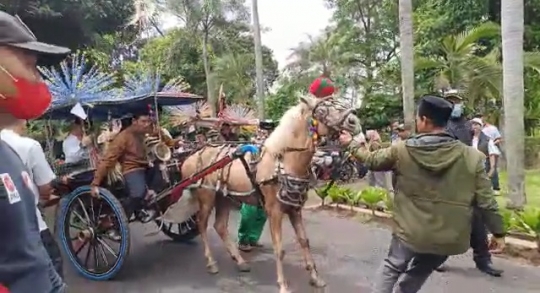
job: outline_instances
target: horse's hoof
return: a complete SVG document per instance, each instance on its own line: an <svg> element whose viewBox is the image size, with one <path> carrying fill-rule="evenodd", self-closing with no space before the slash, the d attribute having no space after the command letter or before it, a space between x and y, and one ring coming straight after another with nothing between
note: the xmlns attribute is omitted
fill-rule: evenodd
<svg viewBox="0 0 540 293"><path fill-rule="evenodd" d="M326 287L326 285L325 281L320 278L311 278L309 284L310 282L310 285L316 288L321 288Z"/></svg>
<svg viewBox="0 0 540 293"><path fill-rule="evenodd" d="M285 287L281 287L279 290L279 293L292 293L292 291Z"/></svg>
<svg viewBox="0 0 540 293"><path fill-rule="evenodd" d="M219 271L217 264L211 264L207 266L207 272L210 274L217 274Z"/></svg>
<svg viewBox="0 0 540 293"><path fill-rule="evenodd" d="M237 266L239 271L242 272L250 272L251 269L249 264L246 262L242 263L239 263Z"/></svg>

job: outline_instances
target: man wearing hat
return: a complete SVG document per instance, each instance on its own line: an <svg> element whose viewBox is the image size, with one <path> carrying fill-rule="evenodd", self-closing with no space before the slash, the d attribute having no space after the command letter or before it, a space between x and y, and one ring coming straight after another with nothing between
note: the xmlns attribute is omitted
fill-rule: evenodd
<svg viewBox="0 0 540 293"><path fill-rule="evenodd" d="M473 207L481 213L494 236L492 245L501 250L504 246L504 235L503 222L488 179L484 170L485 156L473 148L461 143L445 131L453 106L450 102L436 96L424 96L420 101L417 112L416 123L418 135L386 148L371 152L365 147L365 139L361 138L353 145L350 133L344 133L339 137L342 144L347 145L354 156L371 170L382 171L395 170L397 179L393 213L395 224L388 254L375 285L374 293L414 293L419 291L432 272L450 256L465 253L469 247Z"/></svg>
<svg viewBox="0 0 540 293"><path fill-rule="evenodd" d="M491 276L500 277L504 271L493 267L487 239L488 237L484 221L478 211L474 208L473 223L472 221L471 240L470 245L473 250L473 259L476 264L476 267L481 271ZM453 104L452 113L447 125L446 130L447 132L463 143L469 146L473 146L473 128L470 121L466 119L463 113L463 99L454 89L445 94L446 99ZM441 272L446 270L445 266L441 266L436 270Z"/></svg>
<svg viewBox="0 0 540 293"><path fill-rule="evenodd" d="M445 99L453 104L452 112L446 128L447 132L465 144L471 147L472 141L472 131L471 126L467 120L463 112L464 108L463 99L456 90L451 90L444 94Z"/></svg>
<svg viewBox="0 0 540 293"><path fill-rule="evenodd" d="M65 292L65 285L55 270L41 239L35 209L35 196L29 183L27 171L18 155L4 142L0 140L0 213L2 217L0 224L0 235L4 238L0 242L0 287L5 287L12 293L50 293ZM4 129L18 119L35 119L46 111L51 101L51 95L46 84L42 80L36 67L38 58L67 55L71 50L39 42L30 30L19 18L0 11L0 129Z"/></svg>
<svg viewBox="0 0 540 293"><path fill-rule="evenodd" d="M239 141L239 138L237 134L233 132L232 128L230 123L226 122L223 122L220 129L220 138L222 141L229 142L234 142Z"/></svg>

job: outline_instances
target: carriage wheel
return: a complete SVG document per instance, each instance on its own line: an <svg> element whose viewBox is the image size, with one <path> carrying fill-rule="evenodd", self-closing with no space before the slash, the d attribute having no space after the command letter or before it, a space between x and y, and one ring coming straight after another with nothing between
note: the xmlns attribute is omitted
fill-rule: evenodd
<svg viewBox="0 0 540 293"><path fill-rule="evenodd" d="M187 242L193 239L199 235L199 232L197 224L197 214L195 214L186 221L182 223L170 223L166 222L162 223L162 222L156 219L156 223L163 233L174 241L177 242Z"/></svg>
<svg viewBox="0 0 540 293"><path fill-rule="evenodd" d="M100 199L93 198L90 194L90 186L84 186L77 189L62 200L59 215L57 219L57 232L64 251L75 268L77 272L87 279L99 281L108 280L116 276L120 271L129 251L130 243L130 235L127 217L121 204L112 193L100 187Z"/></svg>

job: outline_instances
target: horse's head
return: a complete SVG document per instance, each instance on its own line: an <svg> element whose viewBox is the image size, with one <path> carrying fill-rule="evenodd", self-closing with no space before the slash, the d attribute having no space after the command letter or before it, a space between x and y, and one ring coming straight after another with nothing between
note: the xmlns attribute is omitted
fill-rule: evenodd
<svg viewBox="0 0 540 293"><path fill-rule="evenodd" d="M350 132L354 134L360 132L361 130L360 120L356 115L355 109L348 107L343 103L331 97L321 98L313 98L309 96L301 97L301 102L305 104L310 109L312 117L318 122L317 129L318 134L324 136L346 131Z"/></svg>

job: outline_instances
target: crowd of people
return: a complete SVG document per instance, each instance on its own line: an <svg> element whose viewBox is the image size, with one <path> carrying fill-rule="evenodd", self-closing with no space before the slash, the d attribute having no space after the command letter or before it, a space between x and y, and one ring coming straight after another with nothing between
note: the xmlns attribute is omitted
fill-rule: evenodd
<svg viewBox="0 0 540 293"><path fill-rule="evenodd" d="M388 254L374 289L375 293L417 293L435 269L442 270L442 266L449 256L461 254L472 247L477 268L490 275L500 276L502 272L492 266L490 248L499 251L504 247L505 233L493 192L499 190L497 167L500 152L501 136L495 126L487 124L481 114L470 120L464 117L462 98L456 94L449 94L444 97L426 96L421 98L417 111L415 136L411 136L413 125L392 123L392 142L390 147L382 147L379 134L373 131L355 136L349 133L342 133L339 139L341 144L369 169L373 171L374 181L377 185L377 171L392 175L389 187L394 194L394 219L396 223ZM0 289L15 293L65 293L66 286L62 278L62 263L58 247L44 221L37 205L39 198L49 198L57 185L66 183L69 178L56 176L47 161L42 147L37 141L25 136L26 120L36 118L45 112L51 102L51 95L36 68L38 57L69 54L69 49L40 43L19 18L0 12L0 157L2 161L0 165L0 234L4 239L0 244ZM130 213L140 210L150 189L145 185L148 168L148 159L142 143L152 127L152 117L147 113L134 113L129 126L115 135L106 149L94 175L91 194L97 196L106 171L120 163L131 201L127 209ZM242 217L239 232L239 247L246 252L260 245L259 240L266 218L263 208L244 205L241 210ZM62 147L66 162L75 162L89 156L87 147L91 140L82 133L81 121L75 120ZM229 125L223 124L220 133L197 133L197 140L201 142L214 140L239 141ZM166 134L160 135L168 147L178 146L183 143ZM262 130L254 142L261 144L272 129L268 128ZM489 246L486 228L494 235Z"/></svg>

